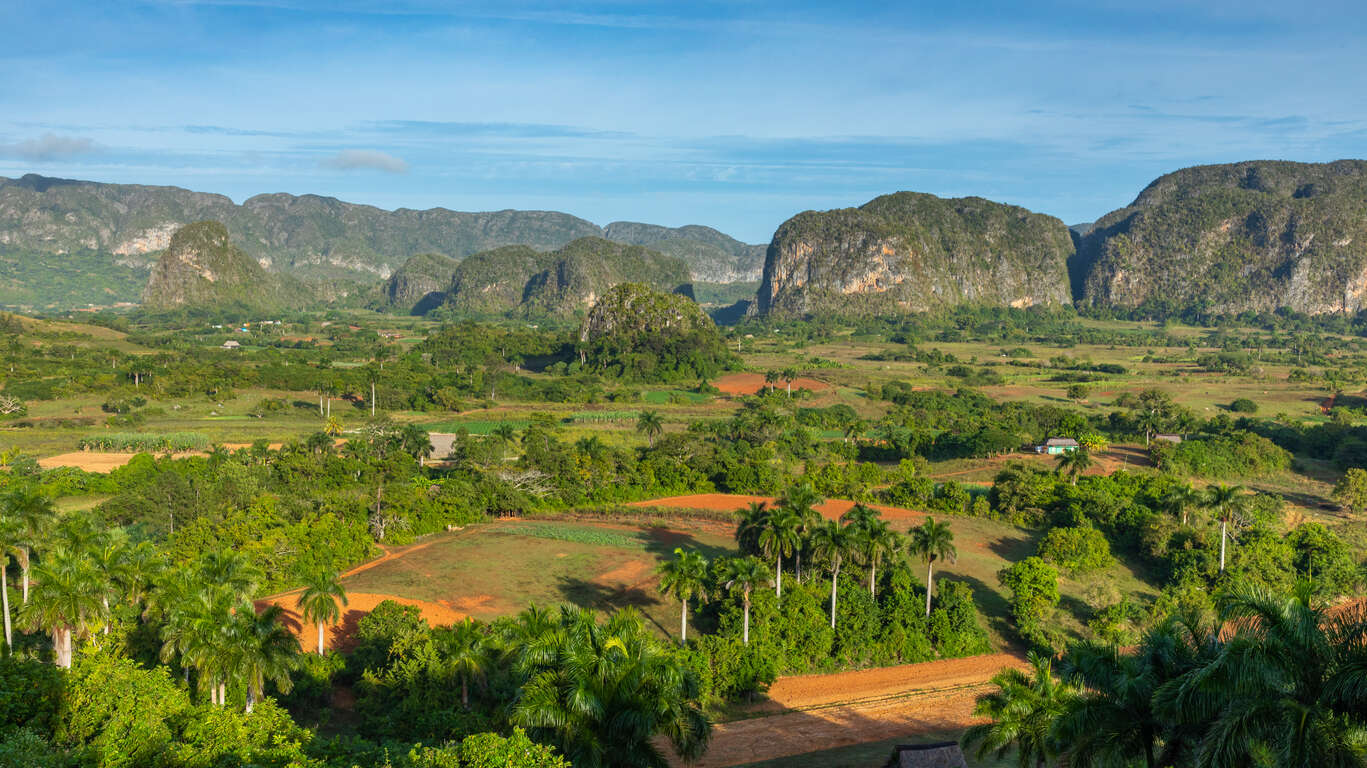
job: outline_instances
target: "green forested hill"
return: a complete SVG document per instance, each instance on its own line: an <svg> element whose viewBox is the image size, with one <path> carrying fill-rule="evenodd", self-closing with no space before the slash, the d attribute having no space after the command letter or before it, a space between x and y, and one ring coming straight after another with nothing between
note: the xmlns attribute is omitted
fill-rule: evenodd
<svg viewBox="0 0 1367 768"><path fill-rule="evenodd" d="M604 227L604 237L614 241L646 246L665 254L680 258L688 263L696 280L713 283L753 283L760 280L767 246L745 244L712 228L698 225L671 228L634 222L613 222Z"/></svg>
<svg viewBox="0 0 1367 768"><path fill-rule="evenodd" d="M815 314L893 314L965 303L1018 306L1067 303L1070 299L1066 263L1074 248L1066 225L1056 219L1021 208L978 198L945 199L926 194L902 192L877 198L861 207L799 214L781 225L769 248L757 303L759 312L780 316Z"/></svg>
<svg viewBox="0 0 1367 768"><path fill-rule="evenodd" d="M142 295L143 304L150 309L196 308L238 306L267 311L298 307L308 302L308 292L299 282L287 277L269 273L254 260L231 243L227 228L217 221L203 221L184 226L173 233L168 246L152 269L152 274Z"/></svg>
<svg viewBox="0 0 1367 768"><path fill-rule="evenodd" d="M1219 312L1268 311L1283 307L1309 313L1356 312L1367 304L1367 161L1348 160L1322 164L1262 161L1192 167L1156 179L1131 204L1100 219L1081 243L1078 254L1082 301L1096 306L1177 311L1193 309Z"/></svg>
<svg viewBox="0 0 1367 768"><path fill-rule="evenodd" d="M600 238L581 238L552 253L539 253L524 246L511 246L472 256L460 264L447 294L447 306L457 313L474 315L519 314L525 316L545 316L566 315L587 309L612 286L625 282L641 282L661 290L691 295L691 280L688 265L681 260L640 246L625 245Z"/></svg>

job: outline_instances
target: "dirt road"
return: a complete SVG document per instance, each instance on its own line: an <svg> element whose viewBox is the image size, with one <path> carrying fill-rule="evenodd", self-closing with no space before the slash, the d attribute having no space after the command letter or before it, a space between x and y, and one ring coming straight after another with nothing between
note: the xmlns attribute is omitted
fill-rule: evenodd
<svg viewBox="0 0 1367 768"><path fill-rule="evenodd" d="M847 746L961 728L973 723L972 709L991 676L1005 666L1023 666L1022 658L1007 653L853 672L781 678L770 690L770 700L758 705L757 711L782 710L774 714L717 724L710 749L694 768L720 768Z"/></svg>

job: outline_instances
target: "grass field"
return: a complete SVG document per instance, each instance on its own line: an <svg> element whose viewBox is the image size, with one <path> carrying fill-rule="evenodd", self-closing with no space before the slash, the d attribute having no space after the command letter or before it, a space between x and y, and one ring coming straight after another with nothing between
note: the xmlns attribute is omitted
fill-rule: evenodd
<svg viewBox="0 0 1367 768"><path fill-rule="evenodd" d="M459 535L440 535L420 551L381 564L343 580L347 590L395 595L447 605L464 614L485 620L518 612L531 603L546 606L568 604L603 611L629 606L639 608L662 633L677 633L679 607L673 600L662 598L656 590L655 565L673 556L675 547L698 549L710 558L734 552L731 535L714 524L681 522L668 528L584 522L536 521L505 521L474 526Z"/></svg>

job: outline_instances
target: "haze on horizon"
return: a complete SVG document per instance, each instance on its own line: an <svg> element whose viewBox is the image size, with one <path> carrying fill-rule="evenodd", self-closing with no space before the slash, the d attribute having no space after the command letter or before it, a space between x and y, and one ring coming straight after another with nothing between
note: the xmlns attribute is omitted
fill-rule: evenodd
<svg viewBox="0 0 1367 768"><path fill-rule="evenodd" d="M162 0L52 4L20 0L0 8L0 176L34 173L124 183L169 184L242 198L265 192L317 193L388 208L559 209L602 224L615 220L710 225L749 242L767 242L777 224L799 210L848 206L900 189L1002 200L1078 223L1124 205L1155 176L1188 165L1251 159L1322 161L1367 155L1367 51L1357 44L1367 27L1367 14L1347 0L1295 4L1266 0L1127 3L1119 0L918 4L783 2L602 2L565 5L532 1L445 3L422 0Z"/></svg>

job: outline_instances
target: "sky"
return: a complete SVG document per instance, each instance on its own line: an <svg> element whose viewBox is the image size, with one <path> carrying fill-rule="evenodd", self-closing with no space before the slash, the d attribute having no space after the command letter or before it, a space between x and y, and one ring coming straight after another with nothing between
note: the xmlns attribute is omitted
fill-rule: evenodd
<svg viewBox="0 0 1367 768"><path fill-rule="evenodd" d="M748 242L767 242L778 225L798 211L859 205L880 194L903 190L1004 200L1078 224L1125 205L1155 176L1190 165L1251 159L1318 161L1367 156L1367 20L1357 0L1094 0L831 3L765 0L596 3L313 0L0 0L0 176L30 173L124 183L169 184L243 199L262 192L316 193L387 208L558 209L603 224L617 220L710 225Z"/></svg>

